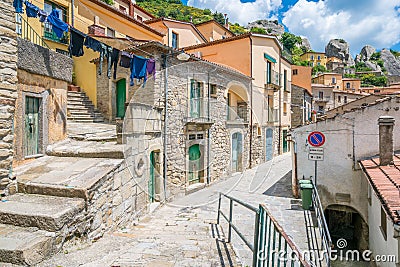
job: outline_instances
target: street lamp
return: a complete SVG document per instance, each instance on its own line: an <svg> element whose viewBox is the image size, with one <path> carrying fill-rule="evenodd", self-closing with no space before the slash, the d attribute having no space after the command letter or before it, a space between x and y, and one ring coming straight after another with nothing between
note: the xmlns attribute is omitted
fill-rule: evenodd
<svg viewBox="0 0 400 267"><path fill-rule="evenodd" d="M168 101L168 69L167 60L168 56L172 56L177 55L176 58L181 61L187 61L192 57L188 54L186 54L183 50L181 51L177 51L162 55L164 67L164 105L165 109L164 114L164 133L163 156L163 176L164 184L163 182L164 192L164 199L166 202L167 198L167 186L166 188L167 180L167 133L168 129L167 125L168 119L168 107L167 109Z"/></svg>

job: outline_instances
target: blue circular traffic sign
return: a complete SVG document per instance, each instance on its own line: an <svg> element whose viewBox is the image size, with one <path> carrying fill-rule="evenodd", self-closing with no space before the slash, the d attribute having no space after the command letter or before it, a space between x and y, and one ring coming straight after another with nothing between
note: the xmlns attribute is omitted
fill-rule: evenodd
<svg viewBox="0 0 400 267"><path fill-rule="evenodd" d="M319 147L323 145L325 142L325 138L324 134L320 132L314 131L315 132L311 132L308 136L308 141L311 145L315 147Z"/></svg>

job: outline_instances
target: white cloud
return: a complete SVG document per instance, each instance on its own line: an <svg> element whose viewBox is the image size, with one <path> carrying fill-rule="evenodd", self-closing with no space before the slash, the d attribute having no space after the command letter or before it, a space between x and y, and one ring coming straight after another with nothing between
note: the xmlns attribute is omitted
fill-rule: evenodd
<svg viewBox="0 0 400 267"><path fill-rule="evenodd" d="M306 0L300 0L283 15L283 22L292 33L299 35L306 36L309 40L314 50L324 51L325 45L333 38L342 38L348 42L353 55L359 52L364 45L369 44L379 49L385 47L389 47L400 42L400 23L399 12L400 0L369 0L359 1L337 0L329 0L314 2L309 2Z"/></svg>
<svg viewBox="0 0 400 267"><path fill-rule="evenodd" d="M282 0L256 0L253 2L249 2L243 3L239 0L189 0L187 4L191 6L202 8L207 8L213 11L217 11L224 14L224 13L228 14L229 20L231 22L240 24L245 25L249 22L261 19L271 18L276 16L276 13L281 5Z"/></svg>

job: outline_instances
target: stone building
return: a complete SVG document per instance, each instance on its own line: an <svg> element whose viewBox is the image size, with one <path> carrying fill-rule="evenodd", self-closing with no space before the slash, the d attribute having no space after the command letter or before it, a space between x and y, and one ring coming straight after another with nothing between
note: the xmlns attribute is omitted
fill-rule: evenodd
<svg viewBox="0 0 400 267"><path fill-rule="evenodd" d="M121 86L126 93L127 110L125 114L123 136L125 147L125 157L134 178L149 190L150 201L161 201L180 194L185 194L225 177L234 172L242 172L250 166L250 134L249 129L250 107L249 94L251 79L237 71L192 57L186 62L179 61L176 57L180 52L156 42L147 42L128 50L138 55L155 58L156 64L156 75L148 79L145 84L136 81L134 86L129 85L130 70L119 67L116 75L117 79L108 79L105 73L97 77L98 107L109 118L114 119L116 115L116 95ZM253 161L262 156L261 148L255 137L252 144ZM168 107L165 125L164 114L165 88L168 88Z"/></svg>
<svg viewBox="0 0 400 267"><path fill-rule="evenodd" d="M398 108L399 102L399 96L389 96L368 104L337 115L328 119L294 129L292 133L292 144L297 148L292 150L293 160L293 180L295 184L298 179L311 178L317 185L322 204L324 208L331 234L334 239L344 238L356 248L363 250L368 248L368 184L359 165L358 161L379 153L379 129L377 124L380 116L393 116L396 120L400 119L400 113ZM317 173L315 173L315 162L310 160L308 156L310 145L308 141L308 135L314 131L322 132L325 136L325 142L322 147L324 151L324 159L317 162ZM400 134L400 127L395 127L393 131L395 151L400 149L400 143L397 138Z"/></svg>
<svg viewBox="0 0 400 267"><path fill-rule="evenodd" d="M1 0L0 3L0 27L1 25L0 38L1 42L0 49L0 105L0 123L1 127L0 134L1 139L0 144L0 193L3 195L10 181L11 167L14 150L13 141L14 137L13 128L13 123L15 108L15 103L17 96L17 44L14 20L14 10L11 0Z"/></svg>
<svg viewBox="0 0 400 267"><path fill-rule="evenodd" d="M291 127L294 128L303 125L307 124L312 121L312 112L313 108L312 103L312 91L311 82L312 72L312 68L307 66L302 66L292 65L292 75L291 108Z"/></svg>

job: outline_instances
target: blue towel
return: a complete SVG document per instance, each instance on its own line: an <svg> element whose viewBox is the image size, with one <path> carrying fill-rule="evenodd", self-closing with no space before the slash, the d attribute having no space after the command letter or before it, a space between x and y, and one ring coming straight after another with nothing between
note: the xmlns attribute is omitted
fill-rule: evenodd
<svg viewBox="0 0 400 267"><path fill-rule="evenodd" d="M23 10L23 0L14 0L13 3L13 7L15 8L15 12L17 13L21 13L25 12Z"/></svg>
<svg viewBox="0 0 400 267"><path fill-rule="evenodd" d="M36 18L38 16L39 8L33 4L27 1L25 3L26 7L26 11L27 17L32 17Z"/></svg>
<svg viewBox="0 0 400 267"><path fill-rule="evenodd" d="M52 29L59 39L60 38L63 36L64 32L67 32L69 27L68 28L68 24L62 21L59 17L59 11L55 9L53 9L49 16L47 18L47 22L48 22L52 25Z"/></svg>
<svg viewBox="0 0 400 267"><path fill-rule="evenodd" d="M130 68L131 72L130 79L130 85L133 86L134 84L133 78L140 79L144 78L144 85L147 79L146 75L147 63L148 59L146 59L146 58L134 55L132 59L131 60Z"/></svg>

